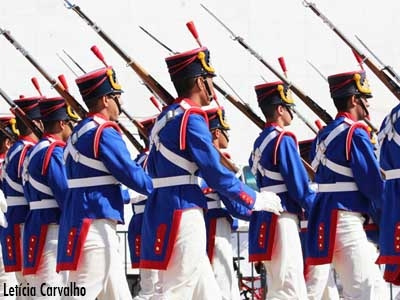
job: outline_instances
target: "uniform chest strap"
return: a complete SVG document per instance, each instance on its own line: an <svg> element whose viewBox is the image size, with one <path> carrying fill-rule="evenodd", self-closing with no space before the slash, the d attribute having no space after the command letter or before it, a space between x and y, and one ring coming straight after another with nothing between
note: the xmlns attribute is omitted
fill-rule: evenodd
<svg viewBox="0 0 400 300"><path fill-rule="evenodd" d="M30 162L34 156L38 154L41 150L49 146L51 141L47 140L43 140L33 148L32 152L30 154L25 160L23 168L23 175L22 177L24 186L26 182L29 182L32 186L34 188L42 193L52 196L53 196L53 193L50 188L46 185L36 180L31 176L30 175L28 170Z"/></svg>
<svg viewBox="0 0 400 300"><path fill-rule="evenodd" d="M278 172L274 172L266 169L261 166L260 161L262 154L267 146L271 143L270 142L280 134L280 132L276 130L274 130L267 135L259 147L258 147L254 150L252 155L253 165L251 170L252 172L255 176L257 175L257 171L259 171L262 176L270 178L274 180L282 181L283 179L280 173Z"/></svg>
<svg viewBox="0 0 400 300"><path fill-rule="evenodd" d="M383 128L379 133L378 135L378 139L379 145L382 145L383 141L387 136L388 141L393 140L399 147L400 145L400 135L395 129L394 125L396 121L400 118L400 110L390 115L385 118L384 124L385 124Z"/></svg>
<svg viewBox="0 0 400 300"><path fill-rule="evenodd" d="M320 163L335 172L348 177L353 177L352 169L338 164L330 160L325 156L325 152L329 144L341 133L346 130L350 127L349 123L351 124L355 122L345 119L346 121L341 124L329 133L327 137L323 140L318 142L316 154L314 159L311 164L311 165L316 172Z"/></svg>

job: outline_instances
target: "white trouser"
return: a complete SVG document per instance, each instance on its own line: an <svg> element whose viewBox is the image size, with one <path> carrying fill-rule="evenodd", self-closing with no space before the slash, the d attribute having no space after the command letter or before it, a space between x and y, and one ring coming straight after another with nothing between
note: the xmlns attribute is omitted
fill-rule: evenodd
<svg viewBox="0 0 400 300"><path fill-rule="evenodd" d="M212 266L217 283L220 288L222 295L222 299L227 300L239 300L240 296L237 277L233 269L233 254L231 242L231 226L226 218L218 218L216 222L216 231L214 251Z"/></svg>
<svg viewBox="0 0 400 300"><path fill-rule="evenodd" d="M183 211L175 243L173 247L172 254L167 269L159 271L159 284L162 290L155 295L153 299L172 300L204 299L211 300L222 300L221 294L213 273L206 251L206 233L203 210L195 208Z"/></svg>
<svg viewBox="0 0 400 300"><path fill-rule="evenodd" d="M365 232L363 228L364 219L359 213L339 211L338 215L336 235L332 263L339 276L341 282L343 286L343 295L344 299L377 300L384 300L389 299L389 292L388 287L385 283L379 268L375 263L377 256L376 248L368 240Z"/></svg>
<svg viewBox="0 0 400 300"><path fill-rule="evenodd" d="M82 299L115 300L125 300L132 299L124 270L124 264L119 251L119 238L116 232L116 225L114 221L103 219L92 220L83 248L77 271L70 271L68 279L68 283L76 283L76 286L85 288L86 292L85 296L73 297L67 297L64 299Z"/></svg>
<svg viewBox="0 0 400 300"><path fill-rule="evenodd" d="M139 294L133 299L136 300L149 300L154 294L156 289L156 285L158 281L158 277L159 270L145 269L141 269L139 270L140 278L140 289Z"/></svg>
<svg viewBox="0 0 400 300"><path fill-rule="evenodd" d="M267 284L268 288L267 297L268 300L284 299L288 300L293 299L300 300L307 299L307 294L303 271L303 259L301 245L298 228L298 219L296 215L287 213L283 213L278 218L275 234L275 238L272 252L271 261L264 261L267 272Z"/></svg>
<svg viewBox="0 0 400 300"><path fill-rule="evenodd" d="M307 281L306 280L308 300L339 300L339 295L337 287L334 278L334 273L332 268L330 264L325 264L321 265L311 265L307 267L307 271L306 275Z"/></svg>
<svg viewBox="0 0 400 300"><path fill-rule="evenodd" d="M43 251L42 256L39 260L39 265L36 274L25 275L24 277L31 287L35 287L36 292L36 296L32 296L31 299L61 299L61 295L51 296L45 296L40 292L42 283L46 283L46 286L57 287L61 287L67 284L67 280L68 272L63 272L57 273L56 270L57 246L58 242L58 232L59 226L54 224L48 226L48 229L46 237L45 244Z"/></svg>
<svg viewBox="0 0 400 300"><path fill-rule="evenodd" d="M0 300L13 300L17 298L14 296L4 296L4 287L14 287L18 284L15 273L13 272L5 272L2 256L1 243L0 246Z"/></svg>

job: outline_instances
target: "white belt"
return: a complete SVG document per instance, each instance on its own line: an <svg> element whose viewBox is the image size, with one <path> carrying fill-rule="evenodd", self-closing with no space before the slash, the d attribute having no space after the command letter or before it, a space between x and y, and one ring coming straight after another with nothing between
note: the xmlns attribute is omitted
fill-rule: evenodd
<svg viewBox="0 0 400 300"><path fill-rule="evenodd" d="M205 197L209 199L211 200L207 200L208 202L220 200L220 198L218 194L216 193L207 193L209 194L205 194Z"/></svg>
<svg viewBox="0 0 400 300"><path fill-rule="evenodd" d="M114 176L110 175L107 175L103 176L99 176L83 178L71 179L68 180L68 187L71 188L76 188L89 187L105 185L110 185L119 183Z"/></svg>
<svg viewBox="0 0 400 300"><path fill-rule="evenodd" d="M307 220L304 220L300 221L300 228L303 229L307 229L308 225L308 221Z"/></svg>
<svg viewBox="0 0 400 300"><path fill-rule="evenodd" d="M179 176L166 177L156 178L152 178L153 188L157 188L175 186L183 185L192 184L200 186L202 182L202 178L197 176L191 175L183 175Z"/></svg>
<svg viewBox="0 0 400 300"><path fill-rule="evenodd" d="M41 199L43 200L29 202L30 209L33 210L43 209L52 208L57 208L58 206L58 204L56 200L52 199Z"/></svg>
<svg viewBox="0 0 400 300"><path fill-rule="evenodd" d="M6 199L7 204L9 207L14 206L24 205L28 205L28 203L26 199L22 196L8 196Z"/></svg>
<svg viewBox="0 0 400 300"><path fill-rule="evenodd" d="M134 211L135 215L138 214L139 214L143 213L145 209L145 205L134 205Z"/></svg>
<svg viewBox="0 0 400 300"><path fill-rule="evenodd" d="M260 192L265 191L273 192L277 194L280 193L285 192L287 191L287 187L286 184L277 184L279 185L267 186L260 188Z"/></svg>
<svg viewBox="0 0 400 300"><path fill-rule="evenodd" d="M387 180L397 179L400 178L400 169L393 169L391 170L385 170L384 172L386 181Z"/></svg>
<svg viewBox="0 0 400 300"><path fill-rule="evenodd" d="M217 201L208 201L207 204L208 209L215 209L222 208L221 203L221 201L219 200Z"/></svg>
<svg viewBox="0 0 400 300"><path fill-rule="evenodd" d="M343 192L354 191L358 191L358 188L355 182L335 182L337 183L322 184L318 184L318 192Z"/></svg>

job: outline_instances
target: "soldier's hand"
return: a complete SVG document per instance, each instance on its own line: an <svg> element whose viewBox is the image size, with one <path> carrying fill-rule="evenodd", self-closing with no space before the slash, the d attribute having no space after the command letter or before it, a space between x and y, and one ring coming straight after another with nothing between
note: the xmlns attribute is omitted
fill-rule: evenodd
<svg viewBox="0 0 400 300"><path fill-rule="evenodd" d="M256 201L253 208L254 211L266 211L279 215L283 210L281 203L281 199L275 193L266 191L262 191L264 192L257 193Z"/></svg>

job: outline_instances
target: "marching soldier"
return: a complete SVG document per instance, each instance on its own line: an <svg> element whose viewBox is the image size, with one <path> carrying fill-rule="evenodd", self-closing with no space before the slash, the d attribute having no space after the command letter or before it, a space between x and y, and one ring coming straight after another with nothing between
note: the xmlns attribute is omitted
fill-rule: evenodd
<svg viewBox="0 0 400 300"><path fill-rule="evenodd" d="M237 220L232 217L231 214L242 219L249 220L249 215L245 213L247 208L225 198L203 183L202 188L207 200L206 226L207 230L207 253L213 269L214 274L224 300L233 300L240 299L240 295L237 278L233 268L233 252L231 242L231 233L237 226ZM229 143L228 130L230 130L229 125L225 119L225 110L221 107L206 110L209 123L209 129L211 133L214 146L218 149L226 149ZM229 160L228 153L224 154Z"/></svg>
<svg viewBox="0 0 400 300"><path fill-rule="evenodd" d="M294 134L283 129L290 124L293 118L293 113L291 109L294 104L287 86L281 82L259 84L255 88L259 105L267 121L265 128L255 142L253 151L248 164L256 178L260 191L269 191L277 193L281 199L284 212L279 216L266 212L257 212L252 214L249 229L249 255L250 261L263 261L267 271L268 299L307 299L306 287L303 272L302 252L298 226L299 218L302 214L302 208L308 211L311 207L316 194L309 188L309 179L306 171L301 161L296 138Z"/></svg>
<svg viewBox="0 0 400 300"><path fill-rule="evenodd" d="M365 74L364 70L328 76L331 96L338 112L336 119L319 132L314 142L311 154L312 165L316 172L315 180L318 185L318 191L315 203L309 216L307 242L307 264L319 265L332 263L340 278L345 298L358 299L387 299L387 292L384 287L379 268L375 265L376 251L369 241L363 228L364 218L361 214L369 214L377 220L382 201L383 184L378 163L375 157L366 126L359 121L368 116L368 100L372 95ZM325 281L327 277L319 279Z"/></svg>
<svg viewBox="0 0 400 300"><path fill-rule="evenodd" d="M129 224L128 231L128 240L132 265L132 268L138 268L140 260L140 247L142 239L141 234L143 219L143 215L147 198L147 197L139 194L127 196L132 204L133 215ZM138 294L133 300L148 300L152 298L156 289L156 284L158 281L158 270L146 269L139 269L140 279L140 290ZM140 165L144 167L148 154L148 143L151 130L156 120L156 116L140 121L146 133L146 136L139 135L145 143L146 147L143 152L139 154L135 161Z"/></svg>
<svg viewBox="0 0 400 300"><path fill-rule="evenodd" d="M6 272L15 272L17 280L22 287L28 286L26 280L22 274L22 235L24 223L29 210L28 202L25 198L22 183L22 170L24 160L30 148L36 144L38 139L30 129L17 117L16 122L16 126L20 134L17 141L11 146L6 155L3 170L3 191L6 198L8 208L6 214L8 224L8 228L0 228L0 238L1 242L4 266ZM40 97L34 97L26 98L22 97L13 102L20 107L30 119L35 120L40 119L39 101L44 98ZM41 121L34 121L35 124L39 125Z"/></svg>
<svg viewBox="0 0 400 300"><path fill-rule="evenodd" d="M214 70L209 64L209 50L203 47L172 56L166 59L170 75L178 94L178 98L160 114L151 134L151 147L147 163L148 174L153 178L154 191L148 198L145 211L142 232L141 255L140 267L161 270L159 274L162 293L156 296L163 299L222 299L209 261L206 254L206 236L203 209L207 209L206 199L199 185L202 179L197 175L200 173L209 186L224 196L245 206L249 215L252 208L272 211L279 214L281 207L279 198L273 193L257 193L239 181L231 171L221 164L221 156L213 145L207 122L207 116L200 106L207 106L214 97L212 82Z"/></svg>
<svg viewBox="0 0 400 300"><path fill-rule="evenodd" d="M67 107L64 99L59 97L41 100L39 104L41 117L44 127L44 133L41 140L31 149L24 163L24 169L23 176L25 197L28 201L30 209L25 224L23 238L23 273L31 287L39 291L43 283L50 286L64 286L67 282L66 272L56 273L58 229L59 220L65 197L68 191L67 179L63 159L63 151L66 141L71 133L73 116L67 114ZM51 297L59 299L60 295ZM37 295L41 299L45 299L41 296Z"/></svg>
<svg viewBox="0 0 400 300"><path fill-rule="evenodd" d="M81 95L89 110L88 116L77 125L67 143L64 154L69 191L65 200L60 221L59 238L57 257L57 271L70 270L68 281L86 289L85 299L132 299L125 276L122 259L119 253L119 240L116 230L117 223L123 223L123 196L120 183L142 194L147 195L153 190L151 180L139 165L131 159L116 122L121 111L121 87L117 82L114 70L110 67L105 67L86 74L76 79Z"/></svg>
<svg viewBox="0 0 400 300"><path fill-rule="evenodd" d="M12 145L13 141L7 135L0 131L0 184L2 190L2 169L6 154L9 149ZM0 286L15 286L17 283L16 278L14 272L5 272L2 255L2 251L0 249ZM15 132L15 120L14 116L10 115L11 116L4 116L0 117L0 121L4 126L4 130L6 130L10 136L14 136L17 140L17 135ZM8 226L5 214L7 210L7 204L3 192L0 192L0 227L6 227ZM4 289L0 289L0 299L16 299L12 296L4 296Z"/></svg>

